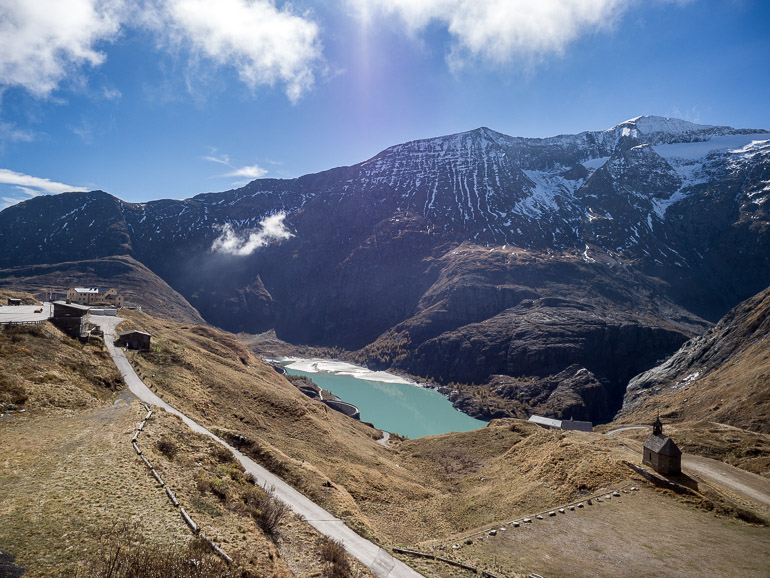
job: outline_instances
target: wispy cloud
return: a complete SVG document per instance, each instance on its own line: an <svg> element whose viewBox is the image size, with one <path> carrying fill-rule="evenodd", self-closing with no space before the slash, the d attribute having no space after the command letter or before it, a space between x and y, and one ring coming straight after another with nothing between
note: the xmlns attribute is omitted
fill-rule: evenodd
<svg viewBox="0 0 770 578"><path fill-rule="evenodd" d="M204 160L228 166L231 166L229 161L230 161L229 155L223 155L219 157L215 156L216 152L216 149L214 149L209 156L204 157Z"/></svg>
<svg viewBox="0 0 770 578"><path fill-rule="evenodd" d="M210 155L204 157L204 160L225 166L233 170L220 175L222 177L231 177L253 179L260 178L269 172L257 164L251 165L247 165L238 167L233 165L230 160L230 156L226 154L217 155L217 149L211 149Z"/></svg>
<svg viewBox="0 0 770 578"><path fill-rule="evenodd" d="M115 37L120 29L120 0L69 0L65 2L58 0L1 0L0 5L0 85L23 87L38 97L47 97L64 78L74 73L83 65L98 66L104 61L106 55L95 48L97 44Z"/></svg>
<svg viewBox="0 0 770 578"><path fill-rule="evenodd" d="M13 123L4 122L0 120L0 142L32 142L36 139L36 135L31 131L19 128Z"/></svg>
<svg viewBox="0 0 770 578"><path fill-rule="evenodd" d="M517 59L530 63L548 55L562 53L566 46L580 37L612 26L626 9L633 4L635 0L426 0L417 2L413 0L348 0L356 9L361 18L370 19L386 16L398 16L410 33L418 33L433 23L446 27L452 38L452 45L446 61L454 68L462 67L469 60L481 60L497 64L509 63Z"/></svg>
<svg viewBox="0 0 770 578"><path fill-rule="evenodd" d="M238 256L245 256L250 255L258 249L266 246L272 242L289 239L293 236L284 224L285 212L266 217L261 221L257 230L244 231L239 234L234 231L232 225L228 223L220 227L220 235L213 243L211 249L214 252Z"/></svg>
<svg viewBox="0 0 770 578"><path fill-rule="evenodd" d="M102 88L102 95L105 100L118 100L122 98L122 94L120 90L114 87L106 87L106 86Z"/></svg>
<svg viewBox="0 0 770 578"><path fill-rule="evenodd" d="M45 178L37 177L20 173L6 169L0 169L0 187L4 186L10 186L12 192L20 192L26 196L18 197L3 197L3 204L0 208L4 208L22 201L29 197L33 197L44 194L57 194L65 192L86 192L88 189L82 187L74 186L58 182Z"/></svg>

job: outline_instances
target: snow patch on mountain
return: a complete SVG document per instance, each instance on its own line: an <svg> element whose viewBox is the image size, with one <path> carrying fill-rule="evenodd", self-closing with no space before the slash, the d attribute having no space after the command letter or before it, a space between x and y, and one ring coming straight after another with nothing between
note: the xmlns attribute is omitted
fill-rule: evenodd
<svg viewBox="0 0 770 578"><path fill-rule="evenodd" d="M686 142L657 145L653 146L654 150L665 159L690 160L704 160L711 153L717 151L729 151L737 154L754 143L765 142L770 138L770 134L764 133L754 134L736 134L717 136L704 141Z"/></svg>
<svg viewBox="0 0 770 578"><path fill-rule="evenodd" d="M524 173L532 183L531 194L515 204L514 212L531 217L538 217L544 214L559 211L560 207L557 201L558 197L572 198L575 192L583 183L584 179L569 180L558 174L540 171L524 170Z"/></svg>
<svg viewBox="0 0 770 578"><path fill-rule="evenodd" d="M608 161L610 157L606 156L607 157L602 157L585 160L581 164L585 167L590 170L595 170L603 166Z"/></svg>

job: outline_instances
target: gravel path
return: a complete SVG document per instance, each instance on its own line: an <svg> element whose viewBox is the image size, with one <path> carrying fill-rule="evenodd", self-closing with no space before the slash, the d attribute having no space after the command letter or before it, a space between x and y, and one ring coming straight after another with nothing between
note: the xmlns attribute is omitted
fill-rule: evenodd
<svg viewBox="0 0 770 578"><path fill-rule="evenodd" d="M115 327L124 319L117 317L99 316L99 322L105 334L105 342L114 361L131 392L146 403L154 405L178 416L194 431L212 438L230 450L244 467L247 472L252 474L263 487L272 487L276 497L285 503L308 523L321 533L342 543L348 553L356 558L380 578L422 578L420 574L378 546L358 535L341 521L287 484L282 480L200 425L163 401L138 378L122 350L114 347Z"/></svg>
<svg viewBox="0 0 770 578"><path fill-rule="evenodd" d="M743 497L770 508L770 481L756 474L739 469L719 461L689 454L682 454L682 465L683 469L691 471L708 482L733 491Z"/></svg>

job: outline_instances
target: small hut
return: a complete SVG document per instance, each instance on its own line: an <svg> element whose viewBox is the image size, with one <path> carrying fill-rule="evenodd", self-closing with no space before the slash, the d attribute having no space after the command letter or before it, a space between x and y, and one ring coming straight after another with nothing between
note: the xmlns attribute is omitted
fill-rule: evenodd
<svg viewBox="0 0 770 578"><path fill-rule="evenodd" d="M665 475L681 473L681 458L682 452L672 440L662 432L662 423L658 417L653 425L653 432L646 440L643 445L643 463L651 467L657 472Z"/></svg>
<svg viewBox="0 0 770 578"><path fill-rule="evenodd" d="M126 332L120 334L116 342L118 346L141 351L147 351L150 349L151 335L145 332L134 330Z"/></svg>

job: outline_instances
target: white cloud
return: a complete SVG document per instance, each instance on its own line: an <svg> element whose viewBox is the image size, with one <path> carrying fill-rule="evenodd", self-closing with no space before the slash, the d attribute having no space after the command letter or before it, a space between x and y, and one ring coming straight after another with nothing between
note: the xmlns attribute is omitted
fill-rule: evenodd
<svg viewBox="0 0 770 578"><path fill-rule="evenodd" d="M121 7L121 0L0 0L0 85L23 87L35 95L43 97L48 96L66 76L84 65L98 66L104 61L105 55L95 49L95 45L113 37L118 33L120 26L118 13Z"/></svg>
<svg viewBox="0 0 770 578"><path fill-rule="evenodd" d="M246 231L239 235L235 232L229 223L221 227L221 234L212 244L211 251L240 256L246 256L274 241L286 240L294 236L284 226L285 212L265 217L260 223L259 229L255 231Z"/></svg>
<svg viewBox="0 0 770 578"><path fill-rule="evenodd" d="M118 100L122 98L122 94L120 90L116 88L112 87L103 87L102 94L105 100Z"/></svg>
<svg viewBox="0 0 770 578"><path fill-rule="evenodd" d="M255 164L255 165L241 167L223 176L234 177L243 177L253 179L259 178L265 175L268 171L262 168Z"/></svg>
<svg viewBox="0 0 770 578"><path fill-rule="evenodd" d="M274 86L277 82L282 83L289 99L294 103L314 84L314 72L323 60L318 25L307 17L293 13L289 4L280 9L270 0L166 0L160 17L151 18L157 27L160 21L174 43L188 46L197 55L204 57L221 66L231 66L236 69L241 80L253 89L260 85Z"/></svg>
<svg viewBox="0 0 770 578"><path fill-rule="evenodd" d="M204 157L205 160L216 163L221 164L228 166L231 166L229 160L229 155L224 155L220 157L215 157L216 150L212 150L211 155Z"/></svg>
<svg viewBox="0 0 770 578"><path fill-rule="evenodd" d="M398 16L412 34L434 23L445 26L453 38L451 51L447 58L451 66L460 67L469 59L479 59L498 64L512 62L515 58L527 61L537 60L547 55L560 53L571 43L583 35L610 27L635 0L420 0L349 0L363 18L371 18L377 14Z"/></svg>
<svg viewBox="0 0 770 578"><path fill-rule="evenodd" d="M85 192L87 189L53 181L49 179L27 175L6 169L0 169L0 184L16 185L20 187L26 187L30 190L40 191L38 194L48 193L55 194L66 192Z"/></svg>
<svg viewBox="0 0 770 578"><path fill-rule="evenodd" d="M295 103L314 83L316 71L323 61L319 27L308 15L295 13L288 3L279 9L273 0L66 0L0 0L0 87L22 87L39 97L47 97L66 79L75 78L84 66L97 67L105 61L106 55L98 49L99 44L111 41L123 27L147 28L157 34L160 47L183 47L189 49L192 63L205 59L219 66L233 67L243 82L253 89L263 85L282 85L290 100ZM101 96L109 100L121 98L121 92L109 86L101 91Z"/></svg>
<svg viewBox="0 0 770 578"><path fill-rule="evenodd" d="M3 203L0 207L2 209L22 201L29 197L34 197L43 194L57 194L65 192L84 192L89 189L52 181L50 179L31 176L6 169L0 169L0 186L8 185L14 188L12 190L21 192L28 197L2 197Z"/></svg>

